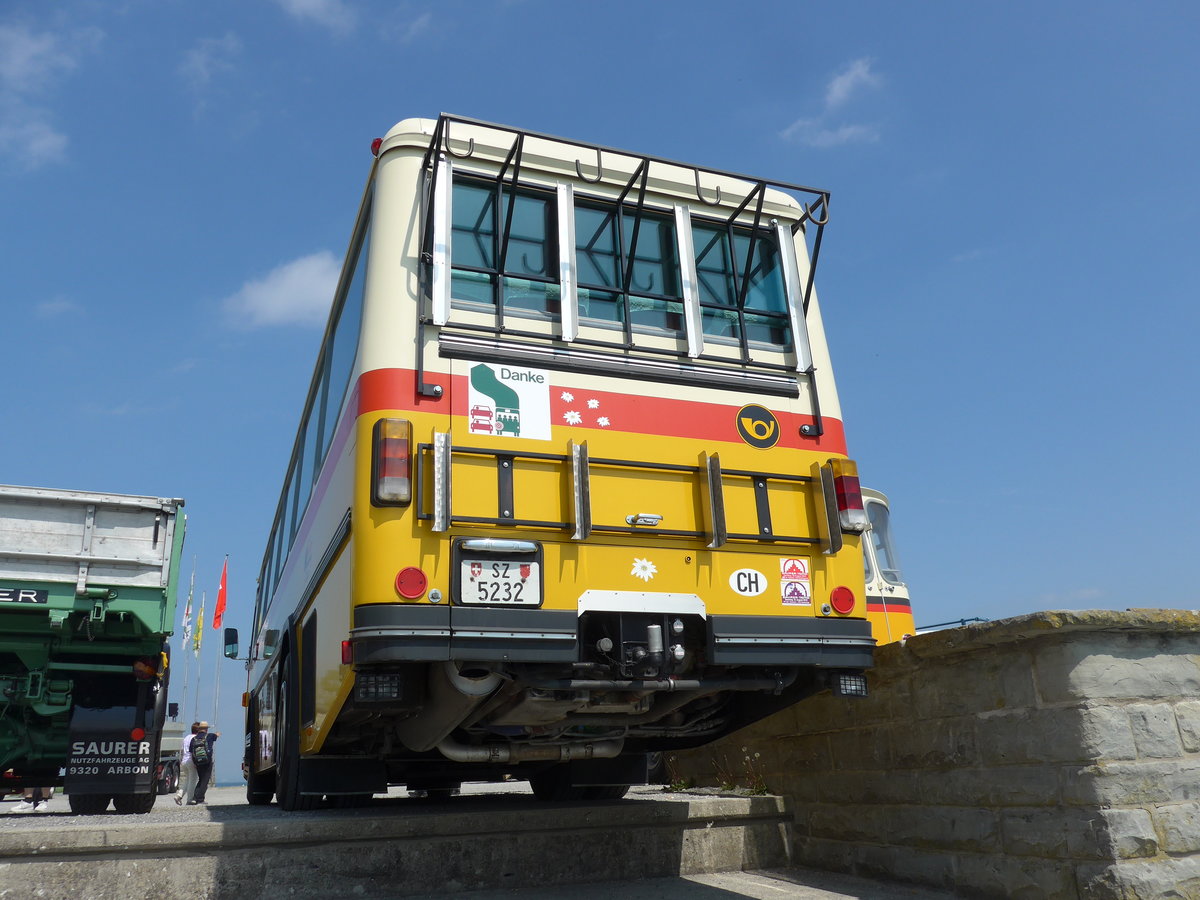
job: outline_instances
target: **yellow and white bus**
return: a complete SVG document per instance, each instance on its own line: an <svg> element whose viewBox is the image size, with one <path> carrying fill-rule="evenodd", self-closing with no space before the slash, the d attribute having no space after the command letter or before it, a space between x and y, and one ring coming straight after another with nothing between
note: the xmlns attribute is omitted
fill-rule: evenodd
<svg viewBox="0 0 1200 900"><path fill-rule="evenodd" d="M616 797L645 778L647 753L699 745L815 692L862 693L875 642L886 635L884 612L865 603L861 539L867 523L854 462L849 460L813 277L830 203L827 192L457 117L401 121L379 141L301 420L260 577L250 653L246 756L249 801L305 809L325 797L352 803L393 786L448 793L465 780L529 779L538 798ZM911 633L911 617L891 611L890 634Z"/></svg>

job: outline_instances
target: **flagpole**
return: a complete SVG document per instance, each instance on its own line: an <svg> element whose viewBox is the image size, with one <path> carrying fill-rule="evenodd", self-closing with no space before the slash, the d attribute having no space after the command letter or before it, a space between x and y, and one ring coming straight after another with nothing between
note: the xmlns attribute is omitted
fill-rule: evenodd
<svg viewBox="0 0 1200 900"><path fill-rule="evenodd" d="M201 650L204 627L204 611L206 596L206 592L202 591L202 598L198 620L193 641L193 650L197 661L196 682L197 686L193 703L193 721L197 721L199 717L198 713L202 666Z"/></svg>
<svg viewBox="0 0 1200 900"><path fill-rule="evenodd" d="M193 560L193 567L185 611L181 644L181 652L184 658L184 676L182 702L178 708L186 711L188 696L189 677L191 668L191 659L187 652L187 644L191 637L191 627L192 605L193 600L196 564L196 556Z"/></svg>

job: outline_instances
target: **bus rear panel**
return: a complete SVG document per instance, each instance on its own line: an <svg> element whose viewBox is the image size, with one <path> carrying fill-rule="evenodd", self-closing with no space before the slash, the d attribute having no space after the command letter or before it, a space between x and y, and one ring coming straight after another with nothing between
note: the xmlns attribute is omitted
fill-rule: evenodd
<svg viewBox="0 0 1200 900"><path fill-rule="evenodd" d="M466 780L529 778L540 798L619 796L626 785L645 781L648 754L701 745L819 690L861 695L876 639L912 632L910 613L866 604L861 540L868 525L854 463L848 457L812 276L828 209L828 194L445 115L400 123L380 142L307 402L261 576L252 658L247 743L250 800L300 808L325 797L363 798L394 784L444 793Z"/></svg>

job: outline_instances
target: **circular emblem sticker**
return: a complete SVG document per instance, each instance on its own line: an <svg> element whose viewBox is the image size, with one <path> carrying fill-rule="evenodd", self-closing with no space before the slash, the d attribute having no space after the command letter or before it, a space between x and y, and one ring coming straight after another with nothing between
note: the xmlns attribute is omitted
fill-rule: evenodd
<svg viewBox="0 0 1200 900"><path fill-rule="evenodd" d="M780 434L780 426L774 414L763 406L751 404L740 409L736 415L736 426L739 436L749 445L758 449L769 449L778 442Z"/></svg>

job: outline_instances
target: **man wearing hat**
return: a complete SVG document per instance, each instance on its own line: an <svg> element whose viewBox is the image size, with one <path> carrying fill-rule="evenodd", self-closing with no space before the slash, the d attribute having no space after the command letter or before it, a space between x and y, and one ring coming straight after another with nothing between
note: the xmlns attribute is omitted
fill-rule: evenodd
<svg viewBox="0 0 1200 900"><path fill-rule="evenodd" d="M202 763L193 756L198 778L193 798L193 802L197 804L205 804L205 796L213 770L215 741L220 737L220 732L209 732L209 722L201 721L199 725L197 732L193 738L193 743L203 741L207 749L207 762Z"/></svg>

